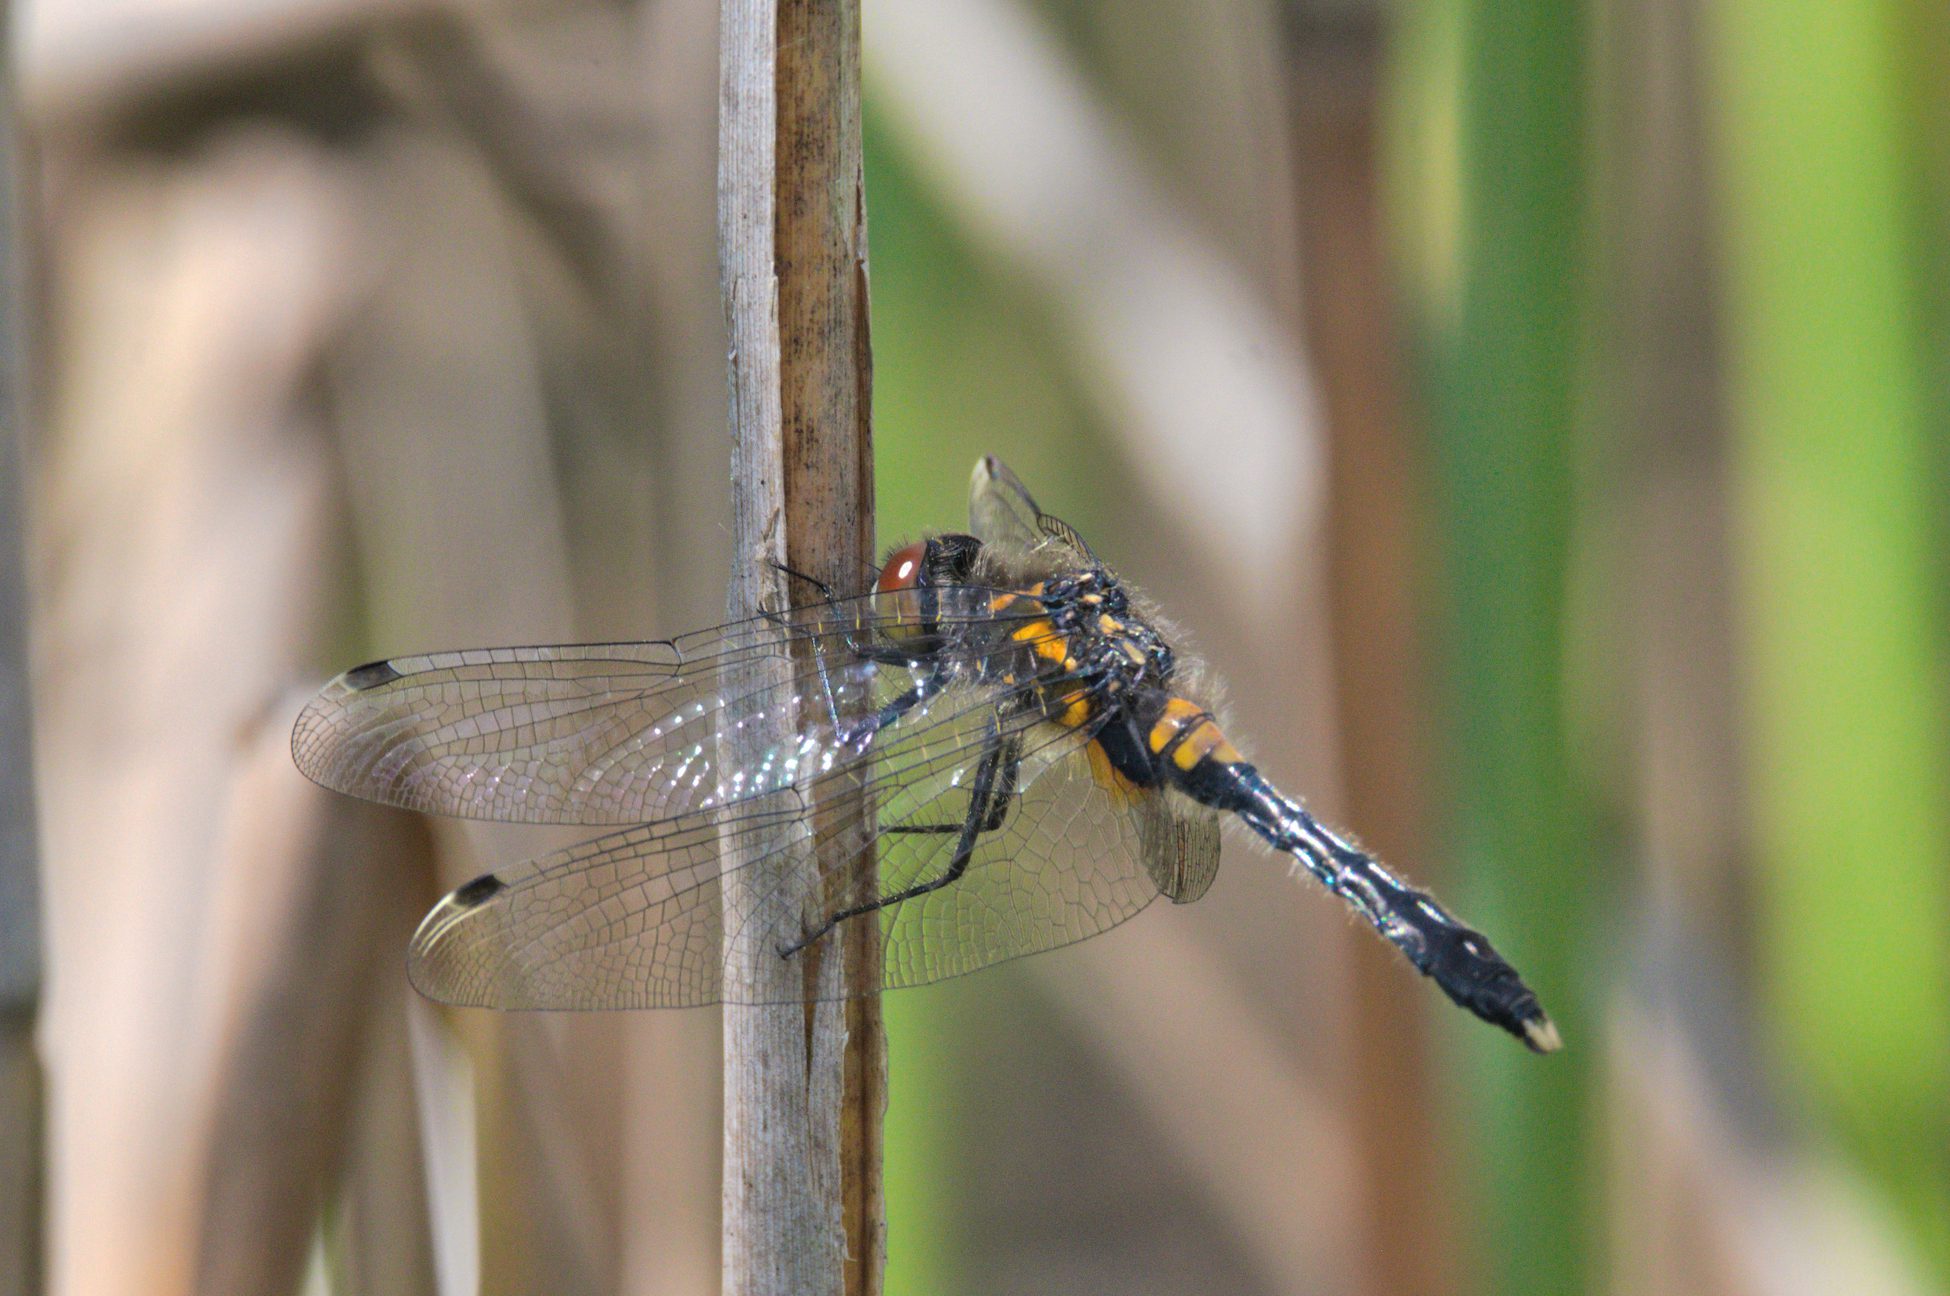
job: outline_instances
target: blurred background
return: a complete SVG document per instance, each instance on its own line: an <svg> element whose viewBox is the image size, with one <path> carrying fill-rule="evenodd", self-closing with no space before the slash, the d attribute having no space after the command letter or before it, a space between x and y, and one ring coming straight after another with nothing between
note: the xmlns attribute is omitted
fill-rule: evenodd
<svg viewBox="0 0 1950 1296"><path fill-rule="evenodd" d="M1917 1293L1950 1291L1950 754L1943 498L1950 443L1950 11L1935 0L1402 0L866 0L868 147L881 542L960 524L972 460L993 450L1171 611L1230 682L1234 729L1267 770L1488 931L1543 995L1568 1046L1541 1060L1454 1010L1330 901L1238 838L1210 895L1075 948L888 1000L890 1293ZM430 823L319 794L289 764L290 718L326 674L380 654L499 643L662 636L721 620L729 562L724 347L713 236L717 13L710 0L33 0L15 7L15 69L30 165L35 346L26 495L44 906L50 1290L60 1293L711 1293L718 1278L719 1026L714 1012L531 1018L432 1009L404 985L404 939L440 889L556 843L540 831Z"/></svg>

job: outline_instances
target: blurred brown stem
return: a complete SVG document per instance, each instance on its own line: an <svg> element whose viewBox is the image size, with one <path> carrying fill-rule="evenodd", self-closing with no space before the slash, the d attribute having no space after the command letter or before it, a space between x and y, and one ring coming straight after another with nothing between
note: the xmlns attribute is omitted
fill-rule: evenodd
<svg viewBox="0 0 1950 1296"><path fill-rule="evenodd" d="M858 0L726 0L721 12L719 213L721 269L730 344L734 563L728 604L732 618L753 616L776 586L775 562L842 588L854 584L873 543L869 378L860 115L860 38ZM728 1296L880 1291L884 1237L879 1168L886 1058L876 998L845 1003L727 1010L725 1028L724 1290ZM727 981L766 999L798 993L835 970L775 957L761 941L743 966L726 968ZM840 978L861 990L879 982L878 929L867 921L844 927ZM765 883L748 870L726 880L726 914Z"/></svg>
<svg viewBox="0 0 1950 1296"><path fill-rule="evenodd" d="M43 1087L35 1034L41 975L38 837L31 755L26 591L22 550L22 483L24 295L20 289L20 270L25 261L17 199L19 157L10 42L0 35L0 1296L40 1291L42 1285ZM10 31L8 6L0 6L0 28Z"/></svg>
<svg viewBox="0 0 1950 1296"><path fill-rule="evenodd" d="M1417 467L1392 358L1397 352L1380 192L1379 121L1384 27L1379 13L1293 18L1292 90L1308 340L1329 424L1329 561L1334 651L1348 815L1374 849L1427 880L1432 862L1426 825L1426 762L1416 683L1424 674L1417 609ZM1360 1029L1354 1033L1350 1107L1359 1143L1370 1151L1359 1205L1370 1292L1433 1293L1456 1286L1453 1226L1443 1199L1445 1160L1433 1111L1426 1001L1410 993L1394 955L1375 941L1356 941L1351 949Z"/></svg>

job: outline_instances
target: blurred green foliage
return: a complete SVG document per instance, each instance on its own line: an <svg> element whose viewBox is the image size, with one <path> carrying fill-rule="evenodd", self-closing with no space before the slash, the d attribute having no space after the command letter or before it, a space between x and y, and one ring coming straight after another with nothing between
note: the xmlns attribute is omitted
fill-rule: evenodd
<svg viewBox="0 0 1950 1296"><path fill-rule="evenodd" d="M1944 212L1918 223L1911 203L1928 189L1914 141L1922 136L1921 98L1912 91L1904 5L1729 2L1715 12L1712 53L1723 195L1735 447L1758 843L1762 978L1773 1051L1794 1092L1903 1215L1940 1279L1950 1281L1950 854L1950 730L1946 730L1940 394L1928 379L1944 370L1926 329L1931 237L1941 246Z"/></svg>
<svg viewBox="0 0 1950 1296"><path fill-rule="evenodd" d="M1468 1131L1481 1192L1473 1226L1487 1289L1512 1295L1591 1290L1595 1216L1590 1151L1594 1062L1602 1037L1590 989L1610 942L1593 939L1594 896L1603 873L1572 777L1566 714L1566 598L1573 537L1573 469L1583 268L1583 17L1577 5L1517 7L1462 3L1453 22L1459 38L1455 230L1443 241L1454 248L1454 304L1426 326L1442 596L1439 609L1449 725L1447 770L1455 850L1471 920L1495 936L1553 1013L1571 1047L1542 1066L1476 1031L1468 1034Z"/></svg>

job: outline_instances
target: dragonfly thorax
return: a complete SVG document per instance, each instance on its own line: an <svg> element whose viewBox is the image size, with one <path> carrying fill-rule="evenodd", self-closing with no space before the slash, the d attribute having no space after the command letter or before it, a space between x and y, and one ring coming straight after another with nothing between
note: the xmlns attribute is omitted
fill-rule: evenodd
<svg viewBox="0 0 1950 1296"><path fill-rule="evenodd" d="M1162 685L1170 680L1176 665L1171 647L1153 627L1133 612L1128 595L1113 575L1101 568L1090 568L1051 576L1030 592L1042 605L1052 628L1066 650L1061 663L1066 673L1097 677L1113 692L1141 684Z"/></svg>

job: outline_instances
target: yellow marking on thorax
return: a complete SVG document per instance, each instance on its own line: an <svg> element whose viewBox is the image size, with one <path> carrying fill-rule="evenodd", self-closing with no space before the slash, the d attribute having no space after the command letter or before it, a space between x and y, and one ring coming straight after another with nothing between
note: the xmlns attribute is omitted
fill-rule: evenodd
<svg viewBox="0 0 1950 1296"><path fill-rule="evenodd" d="M1070 728L1079 728L1090 720L1094 712L1087 691L1079 689L1061 696L1056 700L1064 704L1065 709L1056 717L1056 722Z"/></svg>
<svg viewBox="0 0 1950 1296"><path fill-rule="evenodd" d="M1024 624L1012 632L1011 639L1029 644L1036 655L1071 671L1076 670L1076 662L1070 651L1066 637L1057 631L1053 623L1045 617Z"/></svg>

